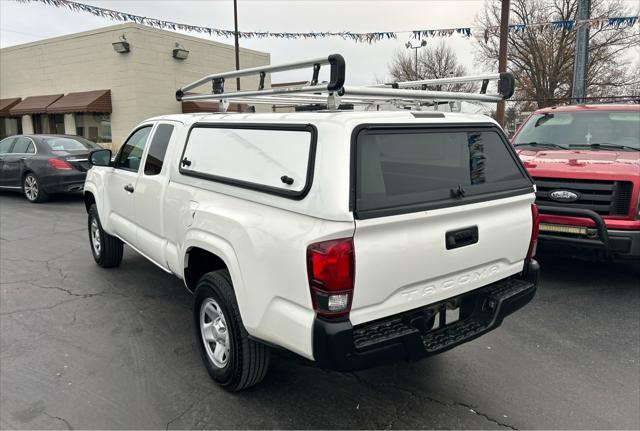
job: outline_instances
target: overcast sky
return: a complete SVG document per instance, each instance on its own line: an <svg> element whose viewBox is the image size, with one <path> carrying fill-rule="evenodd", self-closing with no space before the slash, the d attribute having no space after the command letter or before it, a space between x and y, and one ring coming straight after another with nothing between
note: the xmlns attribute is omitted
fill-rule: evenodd
<svg viewBox="0 0 640 431"><path fill-rule="evenodd" d="M241 31L352 31L356 32L391 31L472 26L476 14L483 8L484 0L456 1L374 1L370 0L350 1L321 1L299 0L272 1L264 0L238 0L239 27ZM407 50L404 46L410 35L405 33L396 40L380 42L370 45L334 38L313 40L241 39L241 46L271 53L273 63L285 62L326 55L330 53L341 53L347 60L348 82L352 84L370 84L387 76L387 64L397 49ZM51 37L117 24L110 20L36 3L21 4L11 0L0 0L0 46L4 47ZM160 1L150 0L130 1L126 0L84 0L87 4L165 20L224 29L233 29L233 0ZM473 68L473 41L456 35L446 38L470 72ZM215 40L233 44L233 39L211 38ZM294 74L282 78L296 79ZM434 37L429 43L438 42ZM196 32L193 36L204 37ZM306 75L297 78L308 79Z"/></svg>
<svg viewBox="0 0 640 431"><path fill-rule="evenodd" d="M280 31L284 32L337 31L369 32L464 27L473 27L475 16L484 8L484 0L421 0L411 1L389 0L356 0L328 1L294 0L275 1L265 0L238 0L240 31ZM396 40L389 40L369 45L335 38L311 40L241 39L241 46L271 53L272 64L322 56L332 53L341 53L347 60L347 82L351 84L369 84L388 76L388 64L396 50L406 50L405 45L411 34L403 34ZM0 0L0 48L56 36L117 24L108 19L36 3L18 3L12 0ZM101 0L83 0L84 3L158 19L223 29L233 29L233 0ZM444 39L450 44L470 74L482 72L473 62L474 40L456 35ZM274 77L273 81L309 79L292 72L285 76ZM640 60L640 48L630 54L636 62ZM218 41L233 44L233 38L210 38ZM427 43L437 43L438 38L430 38ZM195 36L207 38L199 33L190 33ZM638 3L625 0L630 6Z"/></svg>

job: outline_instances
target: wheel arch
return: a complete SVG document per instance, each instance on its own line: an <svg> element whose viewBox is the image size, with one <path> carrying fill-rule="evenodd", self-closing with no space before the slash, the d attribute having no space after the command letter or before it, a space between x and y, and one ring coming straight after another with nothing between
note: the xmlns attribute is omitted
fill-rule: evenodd
<svg viewBox="0 0 640 431"><path fill-rule="evenodd" d="M25 179L28 174L33 174L34 176L36 175L33 169L27 168L27 167L23 165L21 176L20 178L21 178L20 186L23 187L24 187L24 185ZM37 180L37 175L36 178Z"/></svg>
<svg viewBox="0 0 640 431"><path fill-rule="evenodd" d="M87 213L89 213L90 207L94 204L96 204L96 200L94 195L93 192L85 190L84 193L84 200L85 206Z"/></svg>
<svg viewBox="0 0 640 431"><path fill-rule="evenodd" d="M238 303L241 311L244 297L244 288L240 268L235 250L229 242L211 233L192 229L187 234L183 248L184 252L183 257L183 280L188 290L194 293L197 282L202 275L207 272L223 269L227 269L229 271Z"/></svg>

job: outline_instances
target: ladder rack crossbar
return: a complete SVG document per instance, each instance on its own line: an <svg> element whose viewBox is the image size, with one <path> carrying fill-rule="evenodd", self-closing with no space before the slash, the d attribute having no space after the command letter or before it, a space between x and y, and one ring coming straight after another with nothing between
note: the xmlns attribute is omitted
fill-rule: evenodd
<svg viewBox="0 0 640 431"><path fill-rule="evenodd" d="M390 87L398 88L419 87L425 85L429 86L434 85L454 84L458 83L479 82L487 80L491 81L500 79L500 74L487 74L483 75L461 76L443 78L408 81L392 82L374 85L374 87Z"/></svg>
<svg viewBox="0 0 640 431"><path fill-rule="evenodd" d="M308 85L292 87L283 87L260 90L253 90L216 94L192 94L184 95L181 100L183 101L202 100L225 100L235 98L245 98L257 96L304 93L322 92L327 90L327 84L322 85L316 85L314 86Z"/></svg>
<svg viewBox="0 0 640 431"><path fill-rule="evenodd" d="M483 94L477 93L455 92L402 89L377 88L367 87L360 87L344 86L344 94L348 96L363 96L367 97L376 96L394 99L430 100L466 100L488 102L498 102L504 100L502 95L498 94Z"/></svg>

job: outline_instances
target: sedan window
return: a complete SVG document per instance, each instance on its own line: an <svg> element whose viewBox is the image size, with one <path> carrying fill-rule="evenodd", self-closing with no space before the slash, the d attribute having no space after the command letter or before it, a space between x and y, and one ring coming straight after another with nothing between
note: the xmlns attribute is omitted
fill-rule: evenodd
<svg viewBox="0 0 640 431"><path fill-rule="evenodd" d="M0 154L7 153L8 153L15 139L14 137L10 137L8 138L3 139L5 140L0 141Z"/></svg>
<svg viewBox="0 0 640 431"><path fill-rule="evenodd" d="M86 139L80 137L76 138L62 137L57 137L53 138L45 138L44 140L51 150L56 151L64 151L85 150L102 149L99 145L93 142Z"/></svg>
<svg viewBox="0 0 640 431"><path fill-rule="evenodd" d="M16 141L14 146L11 152L14 153L21 153L19 154L27 153L27 148L28 150L29 145L33 145L31 139L24 137L19 137Z"/></svg>

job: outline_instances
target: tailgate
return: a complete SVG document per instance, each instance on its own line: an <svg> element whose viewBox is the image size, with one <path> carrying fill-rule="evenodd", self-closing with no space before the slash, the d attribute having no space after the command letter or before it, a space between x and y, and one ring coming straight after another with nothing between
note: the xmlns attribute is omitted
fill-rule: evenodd
<svg viewBox="0 0 640 431"><path fill-rule="evenodd" d="M355 141L354 203L355 225L355 280L353 301L350 316L352 323L356 325L434 303L473 290L522 271L530 240L532 228L531 205L535 199L532 182L501 130L493 125L470 125L362 127Z"/></svg>
<svg viewBox="0 0 640 431"><path fill-rule="evenodd" d="M498 200L431 211L364 220L357 220L354 239L356 270L354 295L351 313L351 322L355 325L434 303L486 285L522 271L524 259L527 253L532 226L531 205L534 199L533 193ZM451 242L457 237L458 246L447 244L447 233ZM472 234L477 227L477 243Z"/></svg>

